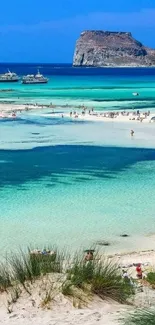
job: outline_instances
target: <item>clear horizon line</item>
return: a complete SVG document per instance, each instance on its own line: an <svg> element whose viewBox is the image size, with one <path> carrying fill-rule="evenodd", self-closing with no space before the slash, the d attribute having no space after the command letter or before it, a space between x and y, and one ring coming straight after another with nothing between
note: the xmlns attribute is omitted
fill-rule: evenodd
<svg viewBox="0 0 155 325"><path fill-rule="evenodd" d="M62 65L62 64L69 65L73 65L73 63L71 62L62 62L64 63L56 62L23 62L9 61L3 61L5 62L0 62L0 65L5 64L52 64L52 65L54 64L59 65L57 64Z"/></svg>

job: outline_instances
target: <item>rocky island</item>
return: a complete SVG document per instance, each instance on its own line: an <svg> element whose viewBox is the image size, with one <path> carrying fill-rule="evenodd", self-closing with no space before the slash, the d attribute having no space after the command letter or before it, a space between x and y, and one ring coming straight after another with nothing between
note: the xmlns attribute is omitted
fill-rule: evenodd
<svg viewBox="0 0 155 325"><path fill-rule="evenodd" d="M132 34L129 32L120 32L98 31L86 31L82 32L79 39L77 40L76 45L73 62L73 66L105 67L103 66L110 67L136 67L155 66L155 49L153 49L146 47L141 43L133 38Z"/></svg>

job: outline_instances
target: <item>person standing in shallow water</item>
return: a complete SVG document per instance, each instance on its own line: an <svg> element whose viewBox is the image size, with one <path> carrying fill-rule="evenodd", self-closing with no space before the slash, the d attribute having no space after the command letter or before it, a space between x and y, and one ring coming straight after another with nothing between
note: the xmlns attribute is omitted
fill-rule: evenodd
<svg viewBox="0 0 155 325"><path fill-rule="evenodd" d="M131 135L132 137L134 135L134 131L132 129L130 133Z"/></svg>

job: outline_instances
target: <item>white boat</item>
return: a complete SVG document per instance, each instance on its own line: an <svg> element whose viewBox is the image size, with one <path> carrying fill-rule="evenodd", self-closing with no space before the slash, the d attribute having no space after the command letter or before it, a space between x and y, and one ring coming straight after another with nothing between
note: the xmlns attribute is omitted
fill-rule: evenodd
<svg viewBox="0 0 155 325"><path fill-rule="evenodd" d="M41 74L40 73L38 69L38 73L35 75L28 75L23 77L22 82L24 84L41 84L46 83L48 82L48 78L45 77Z"/></svg>
<svg viewBox="0 0 155 325"><path fill-rule="evenodd" d="M8 72L4 74L1 74L0 77L0 82L18 82L20 78L19 77L16 73L10 72L10 70L8 70Z"/></svg>
<svg viewBox="0 0 155 325"><path fill-rule="evenodd" d="M139 93L135 92L131 93L134 95L132 96L139 96Z"/></svg>

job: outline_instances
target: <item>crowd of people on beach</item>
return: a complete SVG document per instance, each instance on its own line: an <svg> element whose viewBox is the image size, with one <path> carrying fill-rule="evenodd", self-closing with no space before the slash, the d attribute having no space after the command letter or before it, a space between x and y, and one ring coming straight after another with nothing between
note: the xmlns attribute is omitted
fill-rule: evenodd
<svg viewBox="0 0 155 325"><path fill-rule="evenodd" d="M61 113L61 118L67 117L74 118L76 119L81 117L82 118L88 118L94 117L101 120L101 118L105 119L109 120L107 119L115 120L113 119L121 120L138 121L143 122L143 120L147 120L147 119L150 115L150 111L142 112L144 111L136 110L134 109L129 111L125 110L121 111L98 111L93 107L88 107L83 104L81 105L74 106L74 110L70 110L68 113L68 109L73 105L66 104L62 105L55 105L51 102L50 104L43 104L35 103L22 105L25 107L9 110L8 112L4 111L0 113L0 118L15 118L17 117L17 113L24 111L22 110L29 111L38 108L48 108L52 110L52 116L60 116L59 112L54 111L55 107L56 108L64 107L67 108L66 112ZM132 136L134 135L134 131L132 130L131 135Z"/></svg>
<svg viewBox="0 0 155 325"><path fill-rule="evenodd" d="M88 109L87 107L83 106L81 112L80 112L76 110L72 111L71 110L69 114L71 118L73 118L71 117L77 118L80 116L89 116L102 117L107 118L114 119L120 116L125 117L129 117L129 120L133 120L132 121L136 120L141 122L145 119L150 116L150 111L144 112L140 112L139 110L135 111L113 111L103 112L95 111L94 108ZM63 116L64 118L64 115Z"/></svg>

